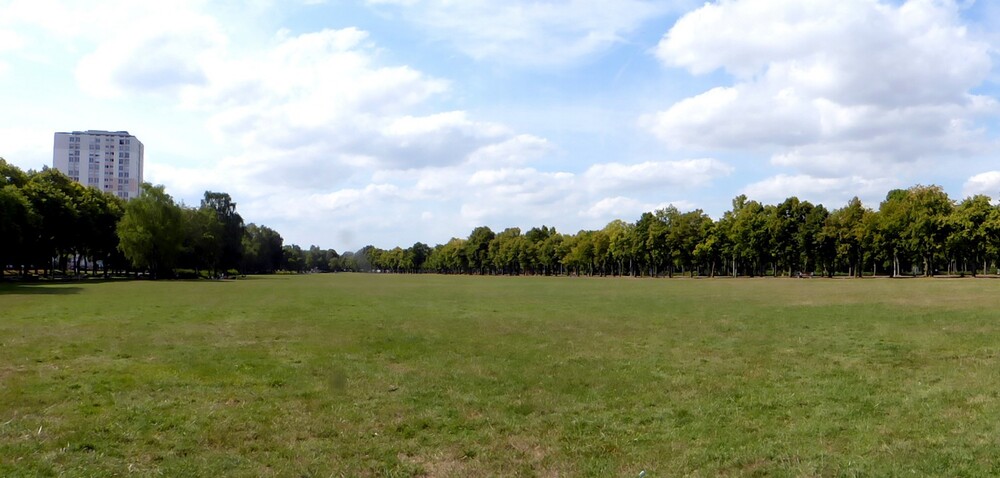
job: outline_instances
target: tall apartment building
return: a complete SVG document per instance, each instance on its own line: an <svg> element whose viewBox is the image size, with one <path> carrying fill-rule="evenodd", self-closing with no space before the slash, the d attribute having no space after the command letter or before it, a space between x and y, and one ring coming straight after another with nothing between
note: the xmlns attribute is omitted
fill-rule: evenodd
<svg viewBox="0 0 1000 478"><path fill-rule="evenodd" d="M119 197L127 200L138 196L143 179L144 146L137 138L126 131L114 132L94 130L55 133L54 142L53 167L81 184L114 194Z"/></svg>

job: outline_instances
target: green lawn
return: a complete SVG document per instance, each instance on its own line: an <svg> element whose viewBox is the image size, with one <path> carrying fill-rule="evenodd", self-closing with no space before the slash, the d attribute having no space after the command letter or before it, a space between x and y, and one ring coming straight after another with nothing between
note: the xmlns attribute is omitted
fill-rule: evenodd
<svg viewBox="0 0 1000 478"><path fill-rule="evenodd" d="M233 282L125 282L0 285L0 476L583 476L618 477L727 476L996 476L1000 468L1000 279L914 279L888 280L510 278L341 274L259 277Z"/></svg>

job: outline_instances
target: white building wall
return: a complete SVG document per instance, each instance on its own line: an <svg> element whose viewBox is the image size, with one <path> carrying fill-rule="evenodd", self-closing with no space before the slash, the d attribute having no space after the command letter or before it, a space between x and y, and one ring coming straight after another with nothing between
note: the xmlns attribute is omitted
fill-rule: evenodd
<svg viewBox="0 0 1000 478"><path fill-rule="evenodd" d="M140 141L126 131L113 132L97 130L62 132L54 133L53 167L81 184L114 194L124 199L130 199L138 196L143 179L144 147Z"/></svg>

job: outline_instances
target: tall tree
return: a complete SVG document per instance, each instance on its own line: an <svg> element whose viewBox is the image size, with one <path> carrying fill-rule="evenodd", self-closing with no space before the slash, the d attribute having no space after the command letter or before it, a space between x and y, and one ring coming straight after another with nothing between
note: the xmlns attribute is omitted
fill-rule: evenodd
<svg viewBox="0 0 1000 478"><path fill-rule="evenodd" d="M946 247L953 261L964 271L969 270L968 261L972 261L971 273L974 277L981 260L984 275L986 271L986 265L987 249L989 236L988 223L995 210L990 203L990 198L984 195L977 195L965 199L954 209L949 219L949 228L951 232L948 236Z"/></svg>
<svg viewBox="0 0 1000 478"><path fill-rule="evenodd" d="M503 274L517 274L520 264L519 257L523 246L520 228L515 227L508 228L496 235L490 242L488 246L490 264L496 272Z"/></svg>
<svg viewBox="0 0 1000 478"><path fill-rule="evenodd" d="M235 269L240 267L243 251L244 221L236 209L236 204L228 193L206 191L200 207L210 209L214 211L223 227L221 236L222 248L220 260L220 267L224 269Z"/></svg>
<svg viewBox="0 0 1000 478"><path fill-rule="evenodd" d="M117 228L120 249L133 266L142 270L149 270L155 279L170 275L180 253L184 233L182 225L183 211L164 190L163 185L153 186L148 183L144 183L137 198L131 200L126 204L124 214Z"/></svg>
<svg viewBox="0 0 1000 478"><path fill-rule="evenodd" d="M824 222L821 235L822 248L829 251L830 264L826 266L834 270L839 266L845 266L849 276L861 276L863 256L862 252L865 230L865 216L870 213L863 205L859 198L853 197L845 207L833 211Z"/></svg>
<svg viewBox="0 0 1000 478"><path fill-rule="evenodd" d="M767 262L768 255L771 250L771 237L768 233L768 208L753 200L747 200L746 196L742 195L733 200L734 207L731 227L727 229L731 235L732 251L734 262L738 261L743 263L750 276L762 274Z"/></svg>
<svg viewBox="0 0 1000 478"><path fill-rule="evenodd" d="M481 226L474 229L467 240L465 245L466 249L466 257L468 258L469 266L483 275L489 265L489 245L496 235L489 227Z"/></svg>
<svg viewBox="0 0 1000 478"><path fill-rule="evenodd" d="M84 194L84 187L68 178L57 170L46 168L41 172L31 175L22 190L38 218L37 236L33 238L29 244L33 248L35 264L42 264L46 271L52 270L51 259L59 259L61 264L66 265L63 256L71 252L77 244L77 237L79 213L78 209L79 197Z"/></svg>
<svg viewBox="0 0 1000 478"><path fill-rule="evenodd" d="M179 262L181 266L193 269L197 272L208 269L213 277L218 274L223 250L223 225L212 208L203 207L198 209L188 208L182 208L182 219L184 235Z"/></svg>
<svg viewBox="0 0 1000 478"><path fill-rule="evenodd" d="M697 246L704 242L711 228L712 220L700 208L692 211L678 214L672 220L669 241L673 246L673 261L683 271L687 271L693 276L696 272L696 265L697 261L696 252Z"/></svg>
<svg viewBox="0 0 1000 478"><path fill-rule="evenodd" d="M283 261L283 238L275 231L263 225L259 226L252 223L245 228L243 243L245 254L243 264L243 273L272 273L282 267Z"/></svg>
<svg viewBox="0 0 1000 478"><path fill-rule="evenodd" d="M628 266L628 274L632 275L633 249L631 242L633 235L631 231L632 225L622 220L618 219L607 224L603 230L609 239L608 251L617 268L617 275L626 275L626 263Z"/></svg>
<svg viewBox="0 0 1000 478"><path fill-rule="evenodd" d="M413 269L415 272L423 269L428 259L432 252L432 248L426 244L421 242L417 242L407 249L407 252L413 265Z"/></svg>
<svg viewBox="0 0 1000 478"><path fill-rule="evenodd" d="M36 217L28 200L17 186L12 185L0 186L0 279L9 264L22 265L31 260L27 254L29 241L35 236L34 226Z"/></svg>
<svg viewBox="0 0 1000 478"><path fill-rule="evenodd" d="M283 246L283 269L292 272L304 272L306 266L305 255L300 246L293 244Z"/></svg>
<svg viewBox="0 0 1000 478"><path fill-rule="evenodd" d="M125 201L112 193L102 192L95 188L84 188L78 202L77 207L79 215L78 222L78 249L86 257L90 259L93 273L97 273L98 263L103 264L105 276L107 275L109 266L116 254L118 247L118 237L116 228L124 213Z"/></svg>
<svg viewBox="0 0 1000 478"><path fill-rule="evenodd" d="M909 220L909 194L906 190L896 189L888 192L885 200L880 204L877 225L877 233L872 235L872 241L882 249L887 257L891 259L892 277L901 275L901 258L907 251L903 236Z"/></svg>
<svg viewBox="0 0 1000 478"><path fill-rule="evenodd" d="M935 260L944 250L949 224L948 220L954 205L945 192L938 186L918 186L911 187L908 191L908 223L904 230L905 237L912 251L916 253L922 261L924 276L932 276L935 272Z"/></svg>
<svg viewBox="0 0 1000 478"><path fill-rule="evenodd" d="M824 251L823 234L823 228L830 212L821 204L815 205L803 200L800 204L800 214L804 218L797 233L797 239L801 253L800 258L801 269L810 273L816 270L817 266L824 262L824 258L833 255ZM828 263L825 269L828 275L832 276L834 272L832 263Z"/></svg>

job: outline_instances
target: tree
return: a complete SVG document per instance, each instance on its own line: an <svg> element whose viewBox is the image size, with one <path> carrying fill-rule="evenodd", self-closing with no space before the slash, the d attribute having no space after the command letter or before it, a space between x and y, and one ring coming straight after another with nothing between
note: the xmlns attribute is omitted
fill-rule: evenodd
<svg viewBox="0 0 1000 478"><path fill-rule="evenodd" d="M21 265L29 260L26 252L28 248L28 242L34 234L35 215L28 200L20 190L15 185L7 185L0 188L0 278L9 264Z"/></svg>
<svg viewBox="0 0 1000 478"><path fill-rule="evenodd" d="M79 216L77 205L84 192L84 187L68 178L57 170L45 168L42 172L31 175L21 191L29 202L38 219L34 237L28 243L32 250L32 259L35 264L42 264L46 272L52 270L52 259L59 259L64 266L63 255L73 250L76 243Z"/></svg>
<svg viewBox="0 0 1000 478"><path fill-rule="evenodd" d="M335 268L336 260L339 256L335 250L331 249L324 250L313 244L305 254L305 265L306 269L327 272Z"/></svg>
<svg viewBox="0 0 1000 478"><path fill-rule="evenodd" d="M432 248L424 243L417 242L407 249L407 253L413 266L412 265L414 271L419 271L423 269L432 252Z"/></svg>
<svg viewBox="0 0 1000 478"><path fill-rule="evenodd" d="M466 248L466 240L459 238L452 238L447 244L437 246L428 258L428 267L441 273L453 274L470 272L467 258L465 254Z"/></svg>
<svg viewBox="0 0 1000 478"><path fill-rule="evenodd" d="M761 275L766 264L769 251L774 250L771 246L771 237L768 233L768 220L769 212L767 208L756 201L748 201L745 195L741 195L733 200L732 225L726 230L730 235L729 239L734 262L734 270L737 262L745 264L750 276ZM775 206L769 206L772 210Z"/></svg>
<svg viewBox="0 0 1000 478"><path fill-rule="evenodd" d="M489 245L496 235L489 227L481 226L473 230L465 244L465 252L469 263L469 267L479 272L479 274L484 274L486 268L489 264Z"/></svg>
<svg viewBox="0 0 1000 478"><path fill-rule="evenodd" d="M219 260L221 269L235 269L240 266L243 253L243 247L244 223L242 218L236 211L236 205L228 193L206 191L200 207L210 209L214 211L223 227L220 239L222 243L221 256Z"/></svg>
<svg viewBox="0 0 1000 478"><path fill-rule="evenodd" d="M971 272L974 277L981 259L984 275L987 268L986 262L989 233L987 225L995 210L990 203L990 198L984 195L977 195L965 199L954 209L949 219L948 229L952 232L948 235L946 247L953 262L961 261L961 271L969 270L967 262L970 258L972 262Z"/></svg>
<svg viewBox="0 0 1000 478"><path fill-rule="evenodd" d="M275 231L263 225L259 226L250 222L245 229L243 240L244 257L243 268L243 273L272 273L282 267L283 261L283 238Z"/></svg>
<svg viewBox="0 0 1000 478"><path fill-rule="evenodd" d="M524 234L525 245L521 257L522 269L529 270L534 274L540 273L547 274L552 273L542 262L541 255L544 243L548 238L556 233L555 229L544 225L540 227L534 227Z"/></svg>
<svg viewBox="0 0 1000 478"><path fill-rule="evenodd" d="M224 227L213 208L203 207L197 209L183 208L183 225L184 235L179 264L199 272L204 269L210 271L212 276L217 275L223 253L223 231Z"/></svg>
<svg viewBox="0 0 1000 478"><path fill-rule="evenodd" d="M863 256L862 247L865 235L866 216L871 213L863 205L858 197L853 197L846 206L830 213L824 222L820 237L822 254L826 261L830 263L827 267L834 269L840 266L845 266L849 276L861 276Z"/></svg>
<svg viewBox="0 0 1000 478"><path fill-rule="evenodd" d="M899 276L901 272L900 255L906 252L903 235L909 219L908 191L896 189L888 192L885 200L880 204L875 231L870 237L873 244L881 248L892 263L892 277Z"/></svg>
<svg viewBox="0 0 1000 478"><path fill-rule="evenodd" d="M564 249L562 263L571 270L575 271L576 275L579 276L585 272L588 276L593 275L594 257L595 259L594 249L593 232L580 230L575 236L568 236L563 243Z"/></svg>
<svg viewBox="0 0 1000 478"><path fill-rule="evenodd" d="M671 205L666 208L658 210L654 213L655 221L649 223L646 246L649 250L647 255L653 270L652 275L658 275L665 270L671 278L673 274L674 261L677 255L676 231L677 223L680 213L676 207ZM645 220L645 215L639 221Z"/></svg>
<svg viewBox="0 0 1000 478"><path fill-rule="evenodd" d="M796 239L799 243L801 269L810 273L816 270L817 265L825 262L824 268L827 274L832 277L834 270L832 263L823 259L833 255L824 251L823 234L823 228L830 212L821 204L813 206L809 201L802 201L800 205L800 211L804 221L800 224Z"/></svg>
<svg viewBox="0 0 1000 478"><path fill-rule="evenodd" d="M668 251L666 251L666 229L662 222L652 212L646 212L640 216L632 230L633 236L632 245L635 249L635 256L639 262L637 269L640 276L644 273L653 276L657 274L656 265Z"/></svg>
<svg viewBox="0 0 1000 478"><path fill-rule="evenodd" d="M695 246L693 254L698 265L707 267L709 277L715 277L716 271L716 265L723 260L722 252L723 248L722 234L718 223L710 221L703 223L702 240Z"/></svg>
<svg viewBox="0 0 1000 478"><path fill-rule="evenodd" d="M123 217L118 226L119 248L132 265L138 269L149 270L156 279L169 275L179 256L184 232L182 226L182 210L165 191L162 185L154 186L145 182L141 188L139 196L126 204Z"/></svg>
<svg viewBox="0 0 1000 478"><path fill-rule="evenodd" d="M696 272L696 265L698 261L696 254L697 247L704 242L712 226L712 220L700 209L678 214L671 219L668 242L673 246L673 263L680 267L682 271L689 271L692 277Z"/></svg>
<svg viewBox="0 0 1000 478"><path fill-rule="evenodd" d="M283 246L283 268L288 271L295 272L303 272L306 266L305 255L300 246L293 244L291 245Z"/></svg>
<svg viewBox="0 0 1000 478"><path fill-rule="evenodd" d="M8 163L4 158L0 157L0 188L10 185L21 189L28 181L28 175L16 166Z"/></svg>
<svg viewBox="0 0 1000 478"><path fill-rule="evenodd" d="M597 230L590 233L593 246L593 259L600 275L604 276L608 274L608 265L611 260L610 247L610 238L606 232L602 230Z"/></svg>
<svg viewBox="0 0 1000 478"><path fill-rule="evenodd" d="M561 251L564 240L564 236L552 229L549 235L538 247L537 251L539 264L541 265L545 275L561 273L561 270L556 270L562 265L562 256Z"/></svg>
<svg viewBox="0 0 1000 478"><path fill-rule="evenodd" d="M608 238L608 252L617 266L617 275L625 275L625 264L628 263L629 276L632 274L632 264L633 260L631 240L632 236L632 225L620 219L608 223L603 230Z"/></svg>
<svg viewBox="0 0 1000 478"><path fill-rule="evenodd" d="M0 279L9 264L15 264L22 265L29 260L28 251L28 244L36 234L35 228L38 217L31 208L31 204L21 189L27 181L27 175L15 166L8 163L0 156Z"/></svg>
<svg viewBox="0 0 1000 478"><path fill-rule="evenodd" d="M517 274L520 263L519 258L522 246L521 239L521 232L519 228L514 227L506 229L500 233L495 235L488 245L489 259L489 264L493 267L496 272L503 274Z"/></svg>
<svg viewBox="0 0 1000 478"><path fill-rule="evenodd" d="M904 231L904 236L912 251L918 255L922 260L924 276L932 276L935 272L935 258L944 251L945 241L948 234L948 218L954 206L952 202L944 191L938 186L922 186L918 185L911 188L907 191L908 221Z"/></svg>
<svg viewBox="0 0 1000 478"><path fill-rule="evenodd" d="M110 264L116 255L119 243L116 228L124 213L125 201L111 193L99 191L95 188L84 188L77 204L78 214L78 242L77 246L80 252L91 260L93 274L97 273L98 262L103 263L105 276L107 276Z"/></svg>

